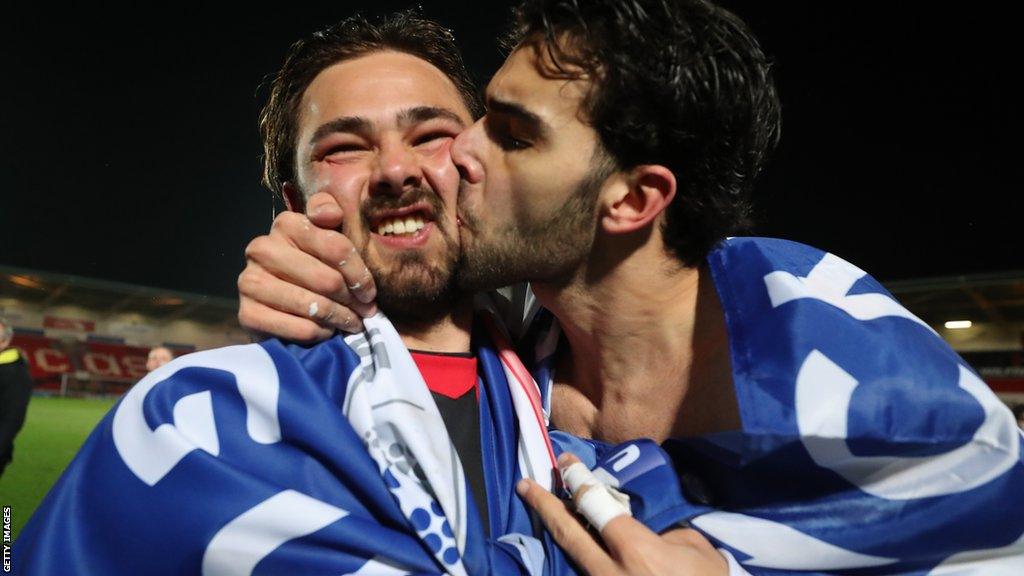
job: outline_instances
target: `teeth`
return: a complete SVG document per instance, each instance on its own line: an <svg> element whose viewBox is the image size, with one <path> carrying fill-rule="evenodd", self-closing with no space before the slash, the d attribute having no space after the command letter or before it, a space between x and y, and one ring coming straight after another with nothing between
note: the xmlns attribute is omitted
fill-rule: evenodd
<svg viewBox="0 0 1024 576"><path fill-rule="evenodd" d="M416 216L400 217L380 223L377 229L377 233L381 235L400 234L412 234L419 231L425 227L425 223L421 216L415 215Z"/></svg>

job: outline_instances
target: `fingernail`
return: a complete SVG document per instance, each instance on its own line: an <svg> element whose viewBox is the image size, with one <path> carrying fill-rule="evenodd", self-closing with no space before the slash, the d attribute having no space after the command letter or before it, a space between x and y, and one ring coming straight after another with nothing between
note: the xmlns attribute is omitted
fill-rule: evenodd
<svg viewBox="0 0 1024 576"><path fill-rule="evenodd" d="M363 331L364 329L362 322L357 319L354 320L350 319L346 321L341 329L345 332L351 334L357 333Z"/></svg>
<svg viewBox="0 0 1024 576"><path fill-rule="evenodd" d="M319 205L315 207L310 211L309 217L314 218L318 216L323 213L324 206L323 205Z"/></svg>
<svg viewBox="0 0 1024 576"><path fill-rule="evenodd" d="M355 293L356 298L361 302L365 304L372 302L375 298L376 294L375 290L368 289L364 289Z"/></svg>
<svg viewBox="0 0 1024 576"><path fill-rule="evenodd" d="M516 486L516 491L520 496L524 496L528 492L530 488L530 484L529 480L525 479L521 479Z"/></svg>
<svg viewBox="0 0 1024 576"><path fill-rule="evenodd" d="M374 303L367 308L367 313L365 317L371 317L377 314L378 313L378 309L377 305Z"/></svg>
<svg viewBox="0 0 1024 576"><path fill-rule="evenodd" d="M571 462L571 458L570 453L566 452L561 454L558 458L558 463L560 467L568 466Z"/></svg>

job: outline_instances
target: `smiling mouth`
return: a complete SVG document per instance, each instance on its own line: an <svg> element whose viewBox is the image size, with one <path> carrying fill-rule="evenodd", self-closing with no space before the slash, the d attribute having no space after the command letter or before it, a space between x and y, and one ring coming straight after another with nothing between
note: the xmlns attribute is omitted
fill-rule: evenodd
<svg viewBox="0 0 1024 576"><path fill-rule="evenodd" d="M429 221L424 219L422 215L418 214L409 216L401 216L382 219L376 226L376 233L382 236L392 236L411 235L423 229Z"/></svg>
<svg viewBox="0 0 1024 576"><path fill-rule="evenodd" d="M418 204L399 209L379 213L370 219L370 228L380 236L410 237L415 235L435 220L429 205Z"/></svg>

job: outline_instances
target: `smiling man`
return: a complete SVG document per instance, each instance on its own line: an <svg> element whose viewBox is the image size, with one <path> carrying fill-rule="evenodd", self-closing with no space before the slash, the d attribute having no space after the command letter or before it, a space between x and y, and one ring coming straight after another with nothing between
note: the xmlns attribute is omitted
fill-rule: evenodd
<svg viewBox="0 0 1024 576"><path fill-rule="evenodd" d="M777 140L779 109L768 62L747 27L730 13L701 0L535 0L520 6L513 52L487 88L488 115L458 136L451 153L463 177L459 202L463 256L459 279L467 289L485 289L529 279L544 312L522 290L510 316L526 325L523 355L532 365L555 427L573 434L616 442L637 437L653 437L673 456L685 497L671 513L694 526L756 573L847 571L869 574L963 573L1012 574L1023 569L1024 515L1014 495L1024 481L1019 434L1008 411L935 332L897 303L881 285L862 270L829 253L783 240L732 237L749 226L751 184ZM608 549L603 551L552 496L527 482L520 488L569 552L588 570L610 573L651 570L650 558L671 572L676 541L639 530L627 517L609 520L601 532ZM271 294L243 290L243 320L257 329L289 311L280 307L260 320L244 313L247 300L268 300ZM321 198L314 219L327 227L339 213ZM283 260L253 259L251 265L285 276ZM292 269L299 285L309 286L310 271ZM288 241L316 252L299 231ZM588 465L602 452L579 445ZM325 329L307 320L305 336Z"/></svg>
<svg viewBox="0 0 1024 576"><path fill-rule="evenodd" d="M262 120L269 183L299 209L312 194L327 196L346 210L343 227L350 240L329 256L333 267L361 271L355 283L337 286L367 318L362 333L306 348L276 340L185 355L155 369L128 392L98 426L17 539L13 564L18 574L395 574L399 573L562 574L572 570L512 491L524 476L550 487L555 466L553 449L538 414L535 385L507 347L487 308L474 311L472 298L453 283L459 253L455 204L459 177L449 155L454 137L473 122L479 106L449 31L408 11L374 24L356 16L295 43L275 80ZM306 218L294 212L279 221L317 233ZM316 301L292 294L311 316L319 317ZM351 296L376 299L387 318ZM277 246L269 239L252 247L254 254Z"/></svg>

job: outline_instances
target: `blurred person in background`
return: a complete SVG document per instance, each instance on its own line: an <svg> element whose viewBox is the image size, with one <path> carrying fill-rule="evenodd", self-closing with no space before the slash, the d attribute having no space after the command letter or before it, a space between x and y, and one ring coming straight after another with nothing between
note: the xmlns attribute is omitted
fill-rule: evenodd
<svg viewBox="0 0 1024 576"><path fill-rule="evenodd" d="M146 368L149 373L153 371L174 359L174 354L170 349L164 346L157 346L150 350L147 357Z"/></svg>
<svg viewBox="0 0 1024 576"><path fill-rule="evenodd" d="M0 477L13 456L13 445L15 437L23 425L33 386L27 362L18 349L12 346L14 330L5 320L0 319Z"/></svg>

